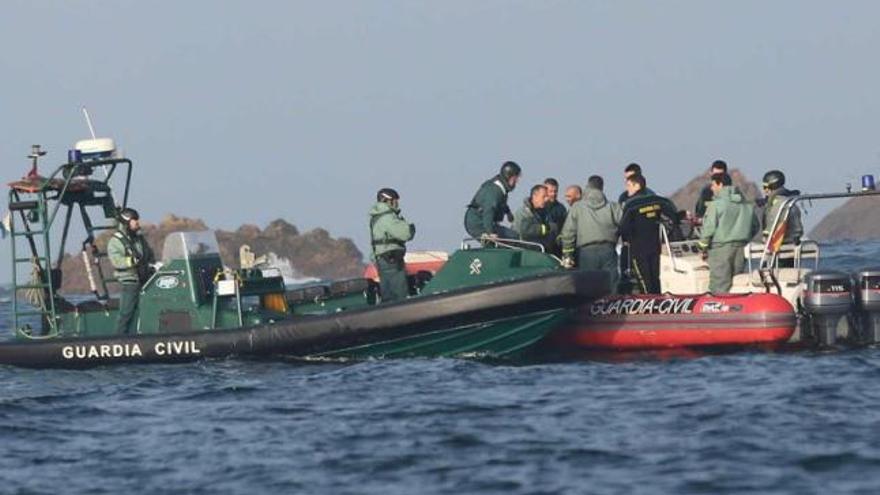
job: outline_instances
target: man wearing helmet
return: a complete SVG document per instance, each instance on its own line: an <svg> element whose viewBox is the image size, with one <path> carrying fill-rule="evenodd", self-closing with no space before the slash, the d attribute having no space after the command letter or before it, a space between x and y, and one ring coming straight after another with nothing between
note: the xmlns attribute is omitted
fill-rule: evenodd
<svg viewBox="0 0 880 495"><path fill-rule="evenodd" d="M784 201L791 196L799 195L800 191L792 191L785 188L785 174L778 170L770 170L763 177L763 190L766 202L763 215L763 235L765 240L771 236L774 222ZM800 209L794 205L790 210L786 224L786 228L783 243L790 243L799 244L803 233L803 227ZM781 222L786 219L780 219Z"/></svg>
<svg viewBox="0 0 880 495"><path fill-rule="evenodd" d="M392 188L381 188L377 194L377 202L369 212L372 250L380 280L380 293L383 302L389 302L406 298L409 292L404 260L406 249L405 243L413 239L415 232L414 224L408 223L400 213L399 203L400 195Z"/></svg>
<svg viewBox="0 0 880 495"><path fill-rule="evenodd" d="M119 213L117 229L112 236L107 245L108 257L114 269L114 275L120 286L120 300L116 331L121 334L129 333L138 307L139 290L149 277L151 269L150 264L154 262L154 256L152 251L140 231L139 215L137 211L132 208L125 208Z"/></svg>
<svg viewBox="0 0 880 495"><path fill-rule="evenodd" d="M467 233L475 239L486 238L502 238L515 239L519 237L517 233L509 228L499 225L506 215L509 221L513 221L507 201L508 194L513 191L521 175L521 167L513 161L507 161L502 166L498 175L484 182L474 196L466 211L464 222Z"/></svg>

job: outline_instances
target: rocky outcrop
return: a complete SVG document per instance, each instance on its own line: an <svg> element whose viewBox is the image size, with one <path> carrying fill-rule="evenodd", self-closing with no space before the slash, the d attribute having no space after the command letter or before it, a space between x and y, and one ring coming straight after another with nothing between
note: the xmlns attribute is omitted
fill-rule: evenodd
<svg viewBox="0 0 880 495"><path fill-rule="evenodd" d="M696 177L689 182L674 193L668 198L675 204L678 209L693 212L697 201L703 188L710 181L710 174L707 172ZM734 185L738 187L748 199L753 200L759 196L760 191L756 183L749 181L743 173L737 169L731 169L730 174Z"/></svg>
<svg viewBox="0 0 880 495"><path fill-rule="evenodd" d="M825 216L810 232L809 237L818 241L880 239L880 197L853 198L848 201Z"/></svg>
<svg viewBox="0 0 880 495"><path fill-rule="evenodd" d="M293 225L281 219L273 220L263 231L252 225L245 225L233 232L218 230L217 235L221 250L221 255L234 267L238 268L239 247L244 244L248 244L256 255L273 253L280 258L289 260L291 265L302 276L322 278L338 278L358 276L363 272L363 255L349 238L333 239L325 229L318 228L302 233Z"/></svg>
<svg viewBox="0 0 880 495"><path fill-rule="evenodd" d="M302 233L293 225L279 218L262 229L255 225L246 224L233 231L216 230L222 259L233 268L239 268L239 248L246 243L256 255L272 255L273 259L282 260L299 276L333 279L358 276L364 271L363 255L349 238L334 238L324 229L318 228ZM143 233L159 258L166 237L169 233L181 231L202 231L210 229L202 220L168 215L158 224L143 224ZM65 255L62 262L63 278L62 293L85 293L90 291L83 259L80 253ZM106 231L95 241L100 250L104 252L111 233ZM108 260L102 259L102 270L108 277L113 274Z"/></svg>

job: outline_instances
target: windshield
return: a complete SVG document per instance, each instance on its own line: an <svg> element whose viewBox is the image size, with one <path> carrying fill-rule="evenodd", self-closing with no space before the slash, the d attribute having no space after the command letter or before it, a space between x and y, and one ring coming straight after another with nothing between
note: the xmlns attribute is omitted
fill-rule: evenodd
<svg viewBox="0 0 880 495"><path fill-rule="evenodd" d="M165 240L163 250L162 261L166 263L172 260L179 259L184 259L188 260L195 257L215 256L219 256L219 247L214 231L201 231L199 232L175 232L168 235Z"/></svg>

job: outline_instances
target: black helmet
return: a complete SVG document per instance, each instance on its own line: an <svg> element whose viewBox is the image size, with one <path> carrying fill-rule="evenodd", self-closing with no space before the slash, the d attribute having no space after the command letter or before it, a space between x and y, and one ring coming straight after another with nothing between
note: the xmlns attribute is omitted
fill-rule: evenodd
<svg viewBox="0 0 880 495"><path fill-rule="evenodd" d="M396 190L389 188L381 188L377 193L377 201L382 202L389 202L395 200L399 200L400 197Z"/></svg>
<svg viewBox="0 0 880 495"><path fill-rule="evenodd" d="M502 166L500 170L499 174L502 178L506 180L512 177L521 175L521 167L516 163L512 161L506 161Z"/></svg>
<svg viewBox="0 0 880 495"><path fill-rule="evenodd" d="M133 220L139 220L139 214L136 209L130 208L125 208L120 211L119 215L120 219L126 222Z"/></svg>
<svg viewBox="0 0 880 495"><path fill-rule="evenodd" d="M763 183L763 187L771 190L775 190L785 185L785 177L784 173L778 170L771 170L764 174L762 181Z"/></svg>

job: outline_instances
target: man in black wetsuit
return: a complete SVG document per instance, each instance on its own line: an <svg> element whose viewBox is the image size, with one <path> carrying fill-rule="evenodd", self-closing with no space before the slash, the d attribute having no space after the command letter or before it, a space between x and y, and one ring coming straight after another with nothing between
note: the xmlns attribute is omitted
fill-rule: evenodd
<svg viewBox="0 0 880 495"><path fill-rule="evenodd" d="M624 172L624 180L625 186L627 180L631 177L635 175L643 175L641 167L638 163L630 163L625 167ZM622 207L629 197L628 189L625 187L624 191L619 195L618 202ZM648 188L644 188L646 192L653 194L652 190Z"/></svg>
<svg viewBox="0 0 880 495"><path fill-rule="evenodd" d="M676 208L670 200L655 194L646 188L646 179L640 175L631 175L626 182L628 198L625 202L619 228L622 238L629 243L629 253L632 270L636 283L636 289L645 294L661 294L659 262L660 251L659 224L665 220L677 227L679 220Z"/></svg>
<svg viewBox="0 0 880 495"><path fill-rule="evenodd" d="M616 289L619 293L624 294L632 291L631 277L631 272L629 244L624 238L620 248L619 265L619 269L621 276L619 280L620 286ZM627 180L636 175L642 175L642 171L641 166L634 162L627 165L624 170L624 180L625 188L618 198L618 202L622 208L629 197L628 188L626 188ZM646 188L646 192L653 194L650 189Z"/></svg>

